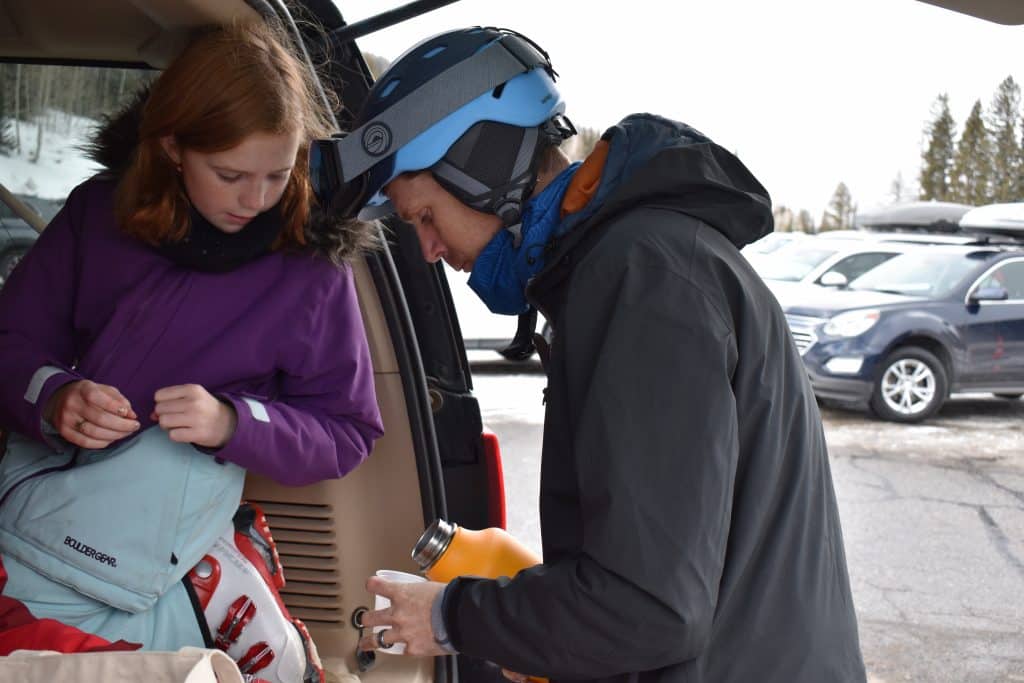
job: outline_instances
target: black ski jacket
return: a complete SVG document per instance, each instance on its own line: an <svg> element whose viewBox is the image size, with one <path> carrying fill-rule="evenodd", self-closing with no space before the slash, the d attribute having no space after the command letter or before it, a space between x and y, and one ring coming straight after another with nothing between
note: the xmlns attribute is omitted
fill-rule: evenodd
<svg viewBox="0 0 1024 683"><path fill-rule="evenodd" d="M517 672L560 679L671 682L818 683L865 680L838 513L820 415L801 360L778 304L737 249L772 230L768 192L734 156L687 126L649 115L634 115L605 133L610 147L598 190L584 210L567 218L528 294L556 330L549 357L540 505L545 564L502 580L458 579L447 592L443 611L454 646L465 654L490 660Z"/></svg>

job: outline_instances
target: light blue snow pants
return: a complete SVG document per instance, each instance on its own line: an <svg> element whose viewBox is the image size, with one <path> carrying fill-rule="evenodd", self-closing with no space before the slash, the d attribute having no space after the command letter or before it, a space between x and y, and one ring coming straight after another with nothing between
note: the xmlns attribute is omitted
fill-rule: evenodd
<svg viewBox="0 0 1024 683"><path fill-rule="evenodd" d="M188 445L172 442L160 427L151 427L130 439L103 450L70 449L62 453L13 433L0 466L0 550L9 578L2 594L21 600L37 618L53 618L111 640L122 639L143 644L146 649L174 649L186 645L203 645L194 610L181 580L229 526L241 498L244 469L221 461Z"/></svg>

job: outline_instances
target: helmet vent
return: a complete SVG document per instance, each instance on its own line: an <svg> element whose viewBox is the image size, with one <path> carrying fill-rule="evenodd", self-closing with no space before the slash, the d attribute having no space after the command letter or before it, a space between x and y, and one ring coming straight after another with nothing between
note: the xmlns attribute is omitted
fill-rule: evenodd
<svg viewBox="0 0 1024 683"><path fill-rule="evenodd" d="M387 97L397 88L401 81L401 79L392 79L384 86L380 93L379 97L383 99Z"/></svg>
<svg viewBox="0 0 1024 683"><path fill-rule="evenodd" d="M433 57L441 53L447 49L447 46L441 45L436 46L424 54L421 58L425 60Z"/></svg>
<svg viewBox="0 0 1024 683"><path fill-rule="evenodd" d="M494 88L492 92L492 97L495 99L500 99L505 87L505 83L503 83Z"/></svg>

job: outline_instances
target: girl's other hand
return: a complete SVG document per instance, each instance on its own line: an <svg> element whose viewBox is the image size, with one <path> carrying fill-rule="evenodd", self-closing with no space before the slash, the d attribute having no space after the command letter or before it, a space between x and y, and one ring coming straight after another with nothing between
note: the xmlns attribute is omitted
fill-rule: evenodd
<svg viewBox="0 0 1024 683"><path fill-rule="evenodd" d="M226 444L234 433L237 422L237 416L232 405L216 398L200 385L194 384L186 384L162 388L155 393L155 406L151 419L159 423L173 441L193 444L210 448L219 448Z"/></svg>

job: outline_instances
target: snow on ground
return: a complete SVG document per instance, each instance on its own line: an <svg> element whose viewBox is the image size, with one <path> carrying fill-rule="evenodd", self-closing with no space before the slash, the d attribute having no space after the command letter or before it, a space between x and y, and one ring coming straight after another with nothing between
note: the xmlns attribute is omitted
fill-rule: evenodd
<svg viewBox="0 0 1024 683"><path fill-rule="evenodd" d="M543 389L546 385L546 380L535 361L528 361L522 365L522 374L503 374L495 376L492 371L481 374L481 370L490 365L500 365L505 368L516 367L502 361L495 352L471 351L466 354L473 365L474 394L478 400L484 425L498 421L534 425L543 425L545 409L542 403ZM516 372L515 368L504 372Z"/></svg>
<svg viewBox="0 0 1024 683"><path fill-rule="evenodd" d="M954 394L936 416L921 424L905 425L873 419L861 413L823 407L822 412L830 452L834 454L852 452L891 455L911 459L937 459L986 461L1024 468L1024 400L1010 401L983 394Z"/></svg>
<svg viewBox="0 0 1024 683"><path fill-rule="evenodd" d="M64 200L74 187L98 171L100 166L86 158L80 148L88 142L97 124L95 120L70 115L51 109L47 114L32 122L18 121L21 149L12 155L0 154L0 182L13 193L49 199ZM39 159L36 163L30 160L35 151L39 127L39 119L43 119L43 136Z"/></svg>

